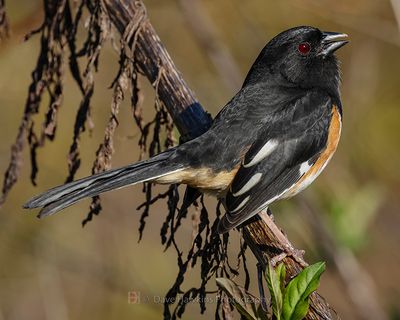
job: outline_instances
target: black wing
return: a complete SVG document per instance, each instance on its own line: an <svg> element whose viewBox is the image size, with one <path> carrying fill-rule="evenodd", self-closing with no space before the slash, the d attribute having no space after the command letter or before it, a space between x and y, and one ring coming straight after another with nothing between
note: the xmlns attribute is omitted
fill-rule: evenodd
<svg viewBox="0 0 400 320"><path fill-rule="evenodd" d="M257 139L252 145L246 154L240 168L235 177L225 198L226 213L219 226L219 232L225 232L239 225L279 198L296 183L316 160L326 145L333 106L331 99L325 95L311 93L287 106L281 118L275 115L272 122L265 124L265 129L261 131Z"/></svg>

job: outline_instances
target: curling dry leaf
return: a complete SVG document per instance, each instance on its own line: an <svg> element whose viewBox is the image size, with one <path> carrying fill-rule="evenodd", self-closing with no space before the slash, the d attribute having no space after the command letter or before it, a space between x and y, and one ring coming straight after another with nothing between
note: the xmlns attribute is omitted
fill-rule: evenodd
<svg viewBox="0 0 400 320"><path fill-rule="evenodd" d="M254 319L259 319L258 314L258 308L256 303L259 300L253 296L249 293L242 287L238 285L230 279L224 278L217 278L216 282L219 288L223 290L234 303L235 306L239 313L247 319L253 320Z"/></svg>

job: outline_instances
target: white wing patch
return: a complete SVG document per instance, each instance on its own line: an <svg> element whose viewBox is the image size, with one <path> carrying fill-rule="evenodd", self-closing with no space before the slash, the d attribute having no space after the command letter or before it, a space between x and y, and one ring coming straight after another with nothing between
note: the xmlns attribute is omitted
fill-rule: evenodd
<svg viewBox="0 0 400 320"><path fill-rule="evenodd" d="M296 192L291 193L290 196L290 197L295 195L307 188L321 173L327 165L332 157L333 153L318 170L318 171L313 174L308 176L303 180L301 182L297 187L295 191Z"/></svg>
<svg viewBox="0 0 400 320"><path fill-rule="evenodd" d="M304 175L311 167L311 166L308 161L304 162L300 165L299 173L300 171L300 177Z"/></svg>
<svg viewBox="0 0 400 320"><path fill-rule="evenodd" d="M240 190L235 193L232 193L233 196L236 197L241 195L248 191L253 187L261 180L262 174L263 173L255 173Z"/></svg>
<svg viewBox="0 0 400 320"><path fill-rule="evenodd" d="M239 211L249 200L250 199L250 195L246 197L235 209L230 211L232 213Z"/></svg>
<svg viewBox="0 0 400 320"><path fill-rule="evenodd" d="M264 159L266 157L271 154L278 145L278 141L276 140L271 139L263 146L249 163L243 164L243 167L247 168L252 166L258 163Z"/></svg>
<svg viewBox="0 0 400 320"><path fill-rule="evenodd" d="M292 186L290 186L290 187L286 189L281 193L270 199L261 205L249 215L242 217L242 219L237 222L236 225L240 225L242 223L255 215L259 212L266 209L268 206L276 200L281 198L288 191L289 191ZM249 196L233 211L230 212L233 213L237 211L243 207L248 201L251 197ZM229 219L229 215L224 216L229 220L227 221L233 222Z"/></svg>
<svg viewBox="0 0 400 320"><path fill-rule="evenodd" d="M264 210L272 203L277 200L293 196L302 190L304 190L307 186L311 184L316 177L322 170L324 168L321 168L316 176L312 177L307 177L299 187L298 192L297 189L295 193L291 193L291 189L293 188L293 184L280 193L267 201L258 207L254 212L254 214L262 210ZM300 177L301 177L305 174L311 169L312 165L309 164L309 161L306 161L301 164L299 169Z"/></svg>

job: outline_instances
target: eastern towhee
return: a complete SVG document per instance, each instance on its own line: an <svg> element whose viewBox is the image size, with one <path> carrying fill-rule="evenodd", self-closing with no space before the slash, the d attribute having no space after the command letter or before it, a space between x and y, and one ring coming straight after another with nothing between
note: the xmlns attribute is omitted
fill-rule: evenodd
<svg viewBox="0 0 400 320"><path fill-rule="evenodd" d="M226 232L242 223L277 200L294 196L312 183L325 167L337 148L342 126L342 107L339 90L340 77L338 63L334 52L347 43L345 34L321 31L315 27L302 26L285 31L276 36L264 47L251 68L240 90L215 118L210 129L199 137L146 160L84 178L49 190L33 198L25 204L25 208L43 207L38 217L51 215L87 197L92 197L104 192L130 185L148 181L162 184L183 183L201 191L214 194L223 201L227 212L219 224L219 232Z"/></svg>

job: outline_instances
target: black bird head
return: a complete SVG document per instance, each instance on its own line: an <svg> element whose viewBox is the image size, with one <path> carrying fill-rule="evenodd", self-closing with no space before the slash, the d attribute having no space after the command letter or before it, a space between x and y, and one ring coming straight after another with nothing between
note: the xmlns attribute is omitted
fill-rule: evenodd
<svg viewBox="0 0 400 320"><path fill-rule="evenodd" d="M268 85L293 86L307 89L310 88L321 87L330 91L336 91L339 83L339 68L334 52L349 41L344 40L348 35L334 32L323 32L316 28L307 26L302 26L287 30L279 34L270 41L263 49L253 65L245 81L244 86L256 83L264 83Z"/></svg>

